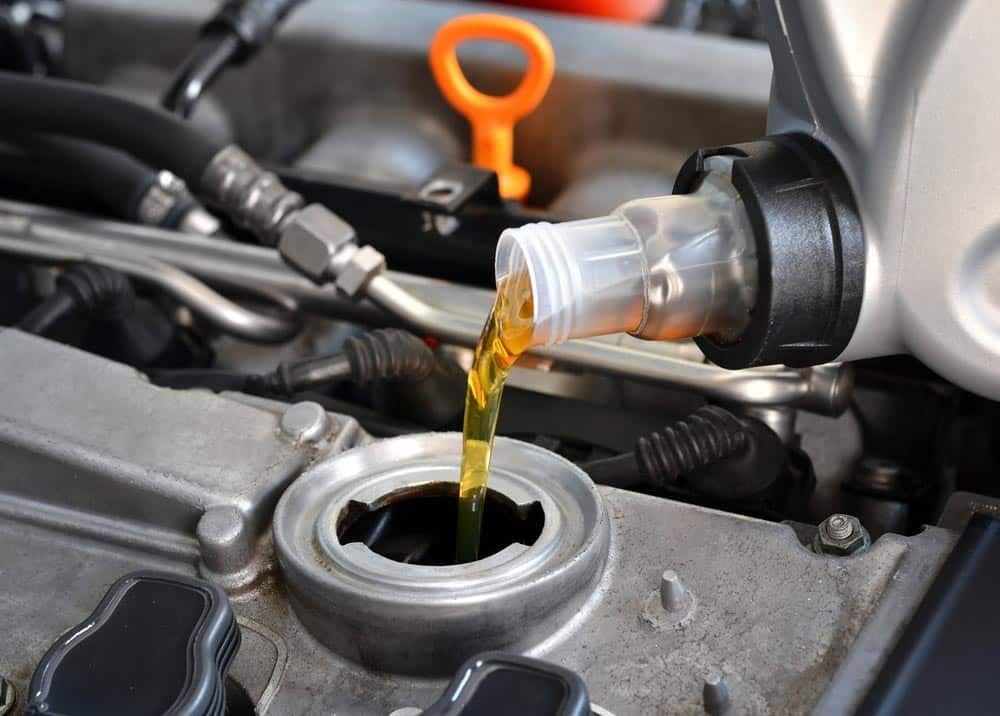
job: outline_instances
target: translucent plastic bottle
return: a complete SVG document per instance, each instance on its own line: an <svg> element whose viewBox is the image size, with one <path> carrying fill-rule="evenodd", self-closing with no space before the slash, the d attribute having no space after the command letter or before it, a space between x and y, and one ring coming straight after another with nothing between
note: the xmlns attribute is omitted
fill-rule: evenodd
<svg viewBox="0 0 1000 716"><path fill-rule="evenodd" d="M723 172L709 172L695 193L637 200L626 203L605 217L554 224L543 222L506 230L500 237L496 255L497 284L526 271L530 278L534 313L533 345L557 344L575 338L622 332L644 338L666 340L713 334L723 339L743 329L756 298L757 262L750 223L738 193Z"/></svg>

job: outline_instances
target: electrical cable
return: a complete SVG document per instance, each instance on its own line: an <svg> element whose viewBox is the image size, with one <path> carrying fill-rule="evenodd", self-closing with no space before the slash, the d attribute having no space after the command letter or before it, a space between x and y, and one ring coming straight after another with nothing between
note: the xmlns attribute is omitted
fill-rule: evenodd
<svg viewBox="0 0 1000 716"><path fill-rule="evenodd" d="M56 290L33 309L16 325L19 330L38 335L46 335L57 325L70 317L82 314L107 320L121 319L128 315L134 305L134 294L129 280L121 273L107 267L92 264L80 263L60 274L56 281Z"/></svg>

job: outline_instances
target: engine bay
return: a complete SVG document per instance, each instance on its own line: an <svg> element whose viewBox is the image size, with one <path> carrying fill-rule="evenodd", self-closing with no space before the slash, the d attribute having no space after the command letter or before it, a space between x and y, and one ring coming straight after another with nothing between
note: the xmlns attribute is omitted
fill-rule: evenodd
<svg viewBox="0 0 1000 716"><path fill-rule="evenodd" d="M967 319L914 328L905 310L889 323L873 275L889 265L893 232L869 189L874 177L831 123L804 131L773 27L785 1L662 4L658 23L635 24L477 2L350 0L271 3L267 23L240 36L242 3L193 0L41 0L0 5L4 18L0 124L0 500L1 713L437 714L912 713L916 703L933 712L929 673L959 673L971 683L952 707L983 713L993 685L969 669L974 618L988 642L1000 621L981 612L993 593L1000 444L1000 380L962 341L991 331L997 242L980 238L955 259L961 287L941 298ZM646 304L610 311L603 328L532 344L510 369L482 493L478 555L464 559L456 532L465 386L499 278L498 239L594 222L609 216L661 231L643 244ZM482 135L444 94L427 58L442 26L458 17L487 12L529 22L550 43L555 65L538 106L509 124L510 163L483 167ZM705 255L655 254L676 238L642 198L695 196L720 176L729 201L719 222L685 229L699 249L725 229L756 250L692 287ZM537 58L507 37L473 35L456 54L471 85L494 98L514 92ZM726 329L650 326L657 310L689 319L696 301L735 303L747 309ZM811 15L787 13L788 47ZM632 310L643 323L607 329ZM542 292L532 265L536 327ZM657 275L667 288L652 302ZM507 176L524 172L530 189Z"/></svg>

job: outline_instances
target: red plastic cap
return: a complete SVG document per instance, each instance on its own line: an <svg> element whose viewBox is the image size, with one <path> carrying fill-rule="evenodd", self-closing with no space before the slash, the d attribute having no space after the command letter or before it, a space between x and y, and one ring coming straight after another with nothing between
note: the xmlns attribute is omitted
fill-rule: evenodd
<svg viewBox="0 0 1000 716"><path fill-rule="evenodd" d="M662 15L669 0L500 0L507 4L568 13L640 22L648 22Z"/></svg>

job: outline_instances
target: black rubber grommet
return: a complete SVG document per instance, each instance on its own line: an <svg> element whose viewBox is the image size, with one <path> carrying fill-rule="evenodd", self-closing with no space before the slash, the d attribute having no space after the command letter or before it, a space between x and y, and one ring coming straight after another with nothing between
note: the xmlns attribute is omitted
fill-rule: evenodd
<svg viewBox="0 0 1000 716"><path fill-rule="evenodd" d="M675 182L674 194L694 192L705 172L705 161L712 156L732 157L732 183L743 199L756 242L759 279L757 299L747 327L736 337L724 343L710 336L697 337L694 341L714 364L733 369L775 364L802 367L834 361L844 350L852 337L862 303L865 272L865 249L862 224L850 185L837 160L821 143L801 133L768 136L758 141L697 151L686 161Z"/></svg>

